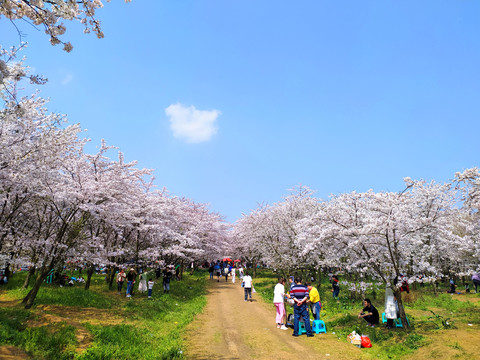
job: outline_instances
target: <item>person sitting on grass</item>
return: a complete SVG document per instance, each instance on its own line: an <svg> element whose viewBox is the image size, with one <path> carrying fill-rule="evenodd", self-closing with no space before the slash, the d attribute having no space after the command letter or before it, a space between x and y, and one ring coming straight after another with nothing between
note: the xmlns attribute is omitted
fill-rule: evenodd
<svg viewBox="0 0 480 360"><path fill-rule="evenodd" d="M379 315L378 310L372 305L371 300L367 298L363 300L363 304L364 306L363 310L360 314L359 312L358 318L362 318L367 322L367 326L369 326L373 327L378 324L379 324Z"/></svg>
<svg viewBox="0 0 480 360"><path fill-rule="evenodd" d="M456 293L456 286L455 282L453 278L450 278L449 282L450 286L450 290L446 292L448 293L452 293L452 294Z"/></svg>

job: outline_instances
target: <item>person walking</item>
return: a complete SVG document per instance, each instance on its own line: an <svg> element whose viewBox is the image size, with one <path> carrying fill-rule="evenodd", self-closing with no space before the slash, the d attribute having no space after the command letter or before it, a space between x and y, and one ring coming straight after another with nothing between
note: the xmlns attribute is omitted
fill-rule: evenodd
<svg viewBox="0 0 480 360"><path fill-rule="evenodd" d="M232 283L235 283L236 277L236 270L234 266L232 269Z"/></svg>
<svg viewBox="0 0 480 360"><path fill-rule="evenodd" d="M214 267L217 277L217 281L218 283L221 275L221 268L219 262L217 262Z"/></svg>
<svg viewBox="0 0 480 360"><path fill-rule="evenodd" d="M248 271L246 271L243 280L244 288L244 292L245 302L249 301L248 300L248 297L252 302L252 296L253 280Z"/></svg>
<svg viewBox="0 0 480 360"><path fill-rule="evenodd" d="M150 278L148 282L148 298L151 298L152 297L152 293L154 284L154 282L152 278Z"/></svg>
<svg viewBox="0 0 480 360"><path fill-rule="evenodd" d="M274 289L274 297L273 301L276 308L276 318L277 328L284 330L289 329L285 326L286 320L286 314L284 302L285 292L285 286L284 288L285 280L283 277L279 277L276 285Z"/></svg>
<svg viewBox="0 0 480 360"><path fill-rule="evenodd" d="M214 267L213 263L210 263L209 270L208 268L209 274L209 279L211 280L213 279Z"/></svg>
<svg viewBox="0 0 480 360"><path fill-rule="evenodd" d="M292 336L299 336L299 330L300 318L302 318L305 325L306 332L308 337L314 337L310 323L310 319L307 305L306 303L309 298L309 292L307 286L302 285L302 278L298 276L295 279L295 284L290 291L290 295L294 301L294 331Z"/></svg>
<svg viewBox="0 0 480 360"><path fill-rule="evenodd" d="M123 286L123 284L126 278L126 273L125 275L124 269L121 269L117 275L116 279L118 294L120 294L122 290Z"/></svg>
<svg viewBox="0 0 480 360"><path fill-rule="evenodd" d="M228 266L225 266L223 270L224 271L225 281L226 283L228 280L229 270Z"/></svg>

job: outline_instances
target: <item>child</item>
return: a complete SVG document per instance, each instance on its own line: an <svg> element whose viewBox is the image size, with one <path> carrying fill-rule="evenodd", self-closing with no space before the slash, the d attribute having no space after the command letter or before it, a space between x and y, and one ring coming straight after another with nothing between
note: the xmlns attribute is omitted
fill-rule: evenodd
<svg viewBox="0 0 480 360"><path fill-rule="evenodd" d="M150 278L148 282L148 298L151 298L154 282L152 278Z"/></svg>
<svg viewBox="0 0 480 360"><path fill-rule="evenodd" d="M338 299L340 290L338 277L335 275L333 276L332 277L332 289L333 297L334 299Z"/></svg>

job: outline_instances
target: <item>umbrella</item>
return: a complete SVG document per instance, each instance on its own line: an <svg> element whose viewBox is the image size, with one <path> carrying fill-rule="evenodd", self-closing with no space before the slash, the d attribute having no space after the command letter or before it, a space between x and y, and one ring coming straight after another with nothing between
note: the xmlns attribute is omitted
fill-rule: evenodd
<svg viewBox="0 0 480 360"><path fill-rule="evenodd" d="M232 261L232 259L230 258L223 258L222 261Z"/></svg>
<svg viewBox="0 0 480 360"><path fill-rule="evenodd" d="M235 262L241 262L241 260L237 259L235 260L233 261Z"/></svg>

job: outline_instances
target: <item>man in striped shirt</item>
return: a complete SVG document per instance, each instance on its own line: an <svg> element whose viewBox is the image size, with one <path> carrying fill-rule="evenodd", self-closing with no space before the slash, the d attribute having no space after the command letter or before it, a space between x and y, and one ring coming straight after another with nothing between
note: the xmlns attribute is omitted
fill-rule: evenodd
<svg viewBox="0 0 480 360"><path fill-rule="evenodd" d="M290 295L294 301L294 329L293 336L299 336L299 327L300 317L302 317L305 324L306 331L307 333L307 337L314 337L310 324L310 319L308 309L306 302L308 301L309 297L309 292L307 286L302 285L302 278L298 276L294 278L296 284L292 287L290 291Z"/></svg>

